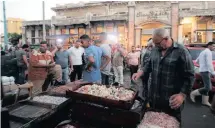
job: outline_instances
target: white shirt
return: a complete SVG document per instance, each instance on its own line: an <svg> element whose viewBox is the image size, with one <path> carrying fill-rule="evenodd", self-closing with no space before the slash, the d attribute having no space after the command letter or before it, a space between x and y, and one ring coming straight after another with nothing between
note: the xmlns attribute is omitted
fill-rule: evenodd
<svg viewBox="0 0 215 128"><path fill-rule="evenodd" d="M209 72L213 75L215 75L213 64L212 59L212 52L207 48L203 51L202 51L196 61L199 65L200 66L199 71L202 72Z"/></svg>
<svg viewBox="0 0 215 128"><path fill-rule="evenodd" d="M72 47L68 49L68 51L72 58L72 64L75 65L82 65L83 64L82 61L82 56L84 53L84 48L80 47L79 48L73 47Z"/></svg>

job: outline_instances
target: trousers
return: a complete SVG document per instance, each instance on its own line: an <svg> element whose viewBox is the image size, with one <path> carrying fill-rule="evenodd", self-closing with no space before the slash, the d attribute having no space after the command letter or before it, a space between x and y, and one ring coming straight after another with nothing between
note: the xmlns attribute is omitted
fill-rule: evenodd
<svg viewBox="0 0 215 128"><path fill-rule="evenodd" d="M200 72L204 85L204 87L199 89L200 94L203 95L208 96L209 91L212 89L211 78L211 74L208 72Z"/></svg>
<svg viewBox="0 0 215 128"><path fill-rule="evenodd" d="M123 66L116 66L118 67L114 66L113 67L115 78L115 82L118 82L120 84L124 84L123 79L124 79L123 76Z"/></svg>
<svg viewBox="0 0 215 128"><path fill-rule="evenodd" d="M77 76L79 81L82 77L83 67L82 65L73 65L73 67L74 71L70 74L70 78L71 82L75 81L76 80L76 76Z"/></svg>

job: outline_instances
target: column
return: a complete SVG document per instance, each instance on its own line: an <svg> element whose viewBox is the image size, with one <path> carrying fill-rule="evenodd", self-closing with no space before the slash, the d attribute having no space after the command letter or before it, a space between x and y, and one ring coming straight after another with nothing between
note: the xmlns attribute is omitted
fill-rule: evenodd
<svg viewBox="0 0 215 128"><path fill-rule="evenodd" d="M55 35L56 33L55 26L53 25L51 25L51 35Z"/></svg>
<svg viewBox="0 0 215 128"><path fill-rule="evenodd" d="M141 27L136 27L135 30L135 46L139 46L137 45L141 46Z"/></svg>
<svg viewBox="0 0 215 128"><path fill-rule="evenodd" d="M26 42L26 27L23 26L22 29L22 44L25 44Z"/></svg>
<svg viewBox="0 0 215 128"><path fill-rule="evenodd" d="M171 34L173 39L176 40L178 40L178 29L179 15L179 7L178 2L171 2L171 19L172 29L170 30L172 30Z"/></svg>
<svg viewBox="0 0 215 128"><path fill-rule="evenodd" d="M28 28L26 31L26 43L32 44L32 41L31 34L32 36L31 32L32 28Z"/></svg>
<svg viewBox="0 0 215 128"><path fill-rule="evenodd" d="M213 31L207 31L206 34L206 43L212 41L213 41ZM213 24L212 20L209 20L207 23L207 30L210 30L208 29L212 30L213 28Z"/></svg>
<svg viewBox="0 0 215 128"><path fill-rule="evenodd" d="M128 4L128 50L131 50L131 48L134 44L134 32L135 18L135 2L131 1L129 1Z"/></svg>
<svg viewBox="0 0 215 128"><path fill-rule="evenodd" d="M41 39L43 38L39 36L39 28L37 27L35 27L35 44L39 44L40 40Z"/></svg>
<svg viewBox="0 0 215 128"><path fill-rule="evenodd" d="M197 42L197 31L196 33L197 27L197 19L195 18L194 17L192 21L192 25L191 38L191 43L193 43Z"/></svg>
<svg viewBox="0 0 215 128"><path fill-rule="evenodd" d="M178 43L183 43L183 25L179 25L178 28Z"/></svg>

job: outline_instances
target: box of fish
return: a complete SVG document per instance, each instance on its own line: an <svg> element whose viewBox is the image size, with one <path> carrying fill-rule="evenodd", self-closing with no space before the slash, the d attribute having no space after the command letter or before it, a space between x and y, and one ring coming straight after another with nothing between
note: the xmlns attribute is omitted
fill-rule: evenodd
<svg viewBox="0 0 215 128"><path fill-rule="evenodd" d="M97 120L96 122L104 122L112 125L123 126L131 126L129 127L135 126L141 122L143 115L143 105L140 101L136 100L135 101L135 102L131 109L129 110L122 109L116 108L111 108L96 104L87 102L80 101L76 101L75 104L72 105L70 111L72 112L70 113L71 119L80 120L91 120L90 122L92 122L92 120Z"/></svg>
<svg viewBox="0 0 215 128"><path fill-rule="evenodd" d="M149 111L147 112L146 112L143 119L140 124L139 124L137 128L180 128L180 124L177 120L177 119L167 114L162 112L157 112Z"/></svg>
<svg viewBox="0 0 215 128"><path fill-rule="evenodd" d="M51 105L56 108L55 111L65 107L70 101L70 99L59 95L57 94L52 94L49 92L43 92L39 94L38 95L33 97L31 101L36 103L48 105Z"/></svg>
<svg viewBox="0 0 215 128"><path fill-rule="evenodd" d="M107 107L114 108L118 108L125 109L129 110L132 106L137 95L138 91L130 88L118 87L114 86L98 85L94 84L90 83L92 84L84 84L80 85L78 89L73 91L66 91L66 93L67 97L71 97L73 101L74 100L78 100L85 101L98 104L103 105Z"/></svg>
<svg viewBox="0 0 215 128"><path fill-rule="evenodd" d="M11 120L11 122L10 123L15 126L13 127L18 127L20 124L24 124L30 122L36 122L41 121L47 118L51 115L53 114L53 110L52 112L53 107L49 105L43 105L35 103L33 103L27 100L26 100L7 107L9 111L9 116ZM18 126L16 126L17 124Z"/></svg>

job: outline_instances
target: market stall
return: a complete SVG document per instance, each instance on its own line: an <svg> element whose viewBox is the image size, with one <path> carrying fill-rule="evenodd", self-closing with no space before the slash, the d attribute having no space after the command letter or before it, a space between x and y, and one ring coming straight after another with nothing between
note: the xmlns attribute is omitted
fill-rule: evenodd
<svg viewBox="0 0 215 128"><path fill-rule="evenodd" d="M164 125L170 125L166 128L178 128L179 123L172 117L164 113L152 112L144 112L146 111L144 100L138 97L138 90L131 88L126 88L122 86L112 86L98 85L82 81L78 81L72 82L66 85L52 88L52 89L46 92L41 93L35 96L28 100L23 101L7 107L8 111L9 117L10 128L25 128L29 127L34 128L47 128L47 126L50 128L105 128L138 128L163 128ZM170 120L166 122L162 122L161 117L164 120ZM155 124L157 126L152 126L151 124Z"/></svg>

